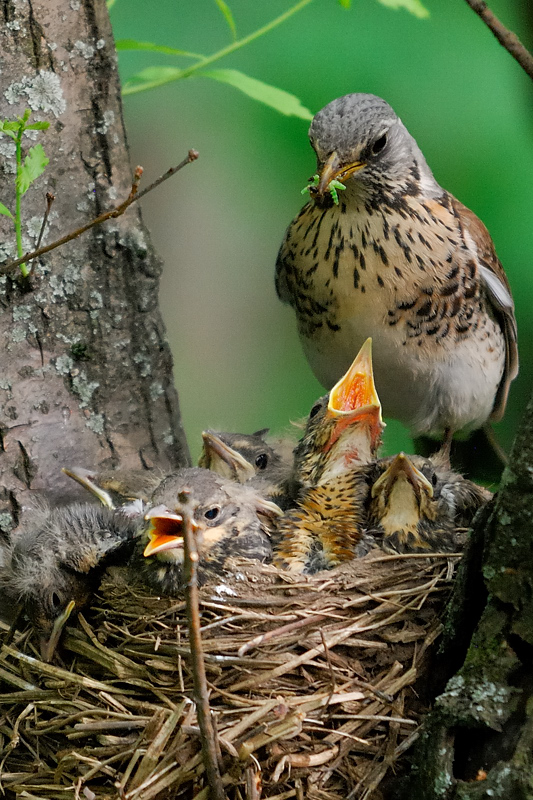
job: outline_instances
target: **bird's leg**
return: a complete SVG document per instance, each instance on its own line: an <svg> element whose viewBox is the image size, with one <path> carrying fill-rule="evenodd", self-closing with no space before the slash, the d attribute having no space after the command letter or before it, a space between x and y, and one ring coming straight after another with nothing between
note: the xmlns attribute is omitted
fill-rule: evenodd
<svg viewBox="0 0 533 800"><path fill-rule="evenodd" d="M453 439L453 432L451 428L447 427L444 432L444 437L443 442L440 448L437 452L439 462L444 466L451 469L451 447Z"/></svg>

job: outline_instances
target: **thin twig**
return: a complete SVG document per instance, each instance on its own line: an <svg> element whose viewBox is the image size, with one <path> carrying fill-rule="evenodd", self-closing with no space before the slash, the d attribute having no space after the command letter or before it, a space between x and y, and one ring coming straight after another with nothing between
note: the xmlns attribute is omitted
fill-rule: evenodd
<svg viewBox="0 0 533 800"><path fill-rule="evenodd" d="M489 28L500 43L515 59L529 76L533 80L533 56L521 42L516 34L504 26L501 22L489 8L484 0L465 0L471 9L476 13Z"/></svg>
<svg viewBox="0 0 533 800"><path fill-rule="evenodd" d="M34 259L61 246L78 237L91 228L104 222L109 219L121 216L132 203L138 200L187 165L197 159L199 155L196 150L190 149L186 158L176 166L171 168L145 189L140 192L137 191L143 168L138 166L135 171L130 192L126 200L113 209L103 213L92 221L50 244L25 254L20 258L3 265L0 269L0 274L5 274L12 271L21 264Z"/></svg>
<svg viewBox="0 0 533 800"><path fill-rule="evenodd" d="M203 757L211 800L225 800L225 793L218 764L216 739L209 702L200 628L199 598L197 576L198 554L196 547L192 519L185 503L183 513L184 570L189 642L198 722L201 733Z"/></svg>
<svg viewBox="0 0 533 800"><path fill-rule="evenodd" d="M46 198L47 204L41 227L36 246L36 250L40 248L42 240L52 205L55 199L55 195L50 192L46 192Z"/></svg>

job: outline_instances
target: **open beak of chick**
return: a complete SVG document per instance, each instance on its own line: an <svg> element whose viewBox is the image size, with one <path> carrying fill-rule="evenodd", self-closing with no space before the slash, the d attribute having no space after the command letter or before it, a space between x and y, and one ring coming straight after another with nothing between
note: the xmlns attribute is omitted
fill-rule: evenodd
<svg viewBox="0 0 533 800"><path fill-rule="evenodd" d="M242 483L255 476L255 471L253 466L237 451L224 442L212 431L209 430L202 432L204 446L204 452L200 465L212 470L231 479Z"/></svg>
<svg viewBox="0 0 533 800"><path fill-rule="evenodd" d="M374 383L372 363L372 341L369 337L364 343L349 369L331 390L326 414L334 423L331 435L325 449L328 451L346 428L359 422L369 428L372 450L377 449L385 426L381 414L381 404Z"/></svg>
<svg viewBox="0 0 533 800"><path fill-rule="evenodd" d="M409 457L402 452L397 455L385 471L375 483L372 489L372 496L375 497L382 492L387 505L392 497L393 491L415 496L419 506L424 493L429 498L433 497L433 487L424 475L414 465Z"/></svg>
<svg viewBox="0 0 533 800"><path fill-rule="evenodd" d="M145 548L143 555L147 557L170 550L180 549L183 550L184 546L183 530L184 526L184 518L181 514L171 512L164 506L157 506L147 512L144 519L150 522L150 526L148 530L149 541ZM194 532L198 529L198 525L193 520L189 520Z"/></svg>

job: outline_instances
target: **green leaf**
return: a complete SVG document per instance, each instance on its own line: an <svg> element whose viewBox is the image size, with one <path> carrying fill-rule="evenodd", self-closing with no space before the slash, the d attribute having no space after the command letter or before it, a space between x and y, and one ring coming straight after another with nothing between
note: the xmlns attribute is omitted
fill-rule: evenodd
<svg viewBox="0 0 533 800"><path fill-rule="evenodd" d="M191 52L173 48L149 42L139 41L132 39L121 39L116 41L116 50L142 50L170 55L183 56L198 59L204 59L203 55Z"/></svg>
<svg viewBox="0 0 533 800"><path fill-rule="evenodd" d="M350 8L351 4L351 0L338 0L341 6L347 9Z"/></svg>
<svg viewBox="0 0 533 800"><path fill-rule="evenodd" d="M403 8L419 18L426 18L430 16L429 11L424 6L420 0L377 0L383 5L396 10L400 8Z"/></svg>
<svg viewBox="0 0 533 800"><path fill-rule="evenodd" d="M25 126L25 130L46 130L50 127L50 123L45 121L40 121L42 122L36 122Z"/></svg>
<svg viewBox="0 0 533 800"><path fill-rule="evenodd" d="M25 193L33 182L43 173L49 161L45 154L41 144L35 144L29 151L17 176L16 182L21 194Z"/></svg>
<svg viewBox="0 0 533 800"><path fill-rule="evenodd" d="M1 203L0 204L0 214L3 215L7 216L13 219L13 215L12 214L6 206Z"/></svg>
<svg viewBox="0 0 533 800"><path fill-rule="evenodd" d="M298 117L307 120L311 120L313 116L311 112L301 104L299 99L294 95L250 77L236 70L230 69L220 69L222 70L203 71L196 74L232 85L250 97L263 103L286 115Z"/></svg>
<svg viewBox="0 0 533 800"><path fill-rule="evenodd" d="M15 140L16 135L20 128L22 123L18 121L15 122L11 121L2 121L0 124L0 132L5 133Z"/></svg>
<svg viewBox="0 0 533 800"><path fill-rule="evenodd" d="M215 0L216 5L217 5L224 17L231 31L234 41L237 37L236 27L233 15L227 3L223 0Z"/></svg>
<svg viewBox="0 0 533 800"><path fill-rule="evenodd" d="M127 81L123 89L123 95L131 94L154 88L179 79L181 77L183 70L172 67L150 67L143 70L135 75Z"/></svg>

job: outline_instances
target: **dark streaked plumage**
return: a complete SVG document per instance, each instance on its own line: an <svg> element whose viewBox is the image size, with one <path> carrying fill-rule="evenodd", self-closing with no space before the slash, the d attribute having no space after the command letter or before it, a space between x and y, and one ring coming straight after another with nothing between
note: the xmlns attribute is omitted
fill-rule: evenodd
<svg viewBox="0 0 533 800"><path fill-rule="evenodd" d="M22 605L39 636L43 658L48 661L52 657L63 626L71 611L85 605L93 592L97 590L103 571L110 562L126 563L133 548L133 541L136 531L134 524L119 513L95 505L74 504L56 509L43 508L35 510L22 530L12 533L10 543L3 548L0 576L0 589L7 597Z"/></svg>
<svg viewBox="0 0 533 800"><path fill-rule="evenodd" d="M196 544L199 556L198 577L201 582L211 577L223 575L225 562L229 555L241 556L265 562L271 560L272 550L270 535L273 520L281 515L281 510L273 503L264 499L253 487L225 479L211 471L200 468L190 468L180 470L164 479L153 494L146 516L146 523L142 540L144 559L139 549L135 561L135 569L139 569L145 582L158 592L165 594L175 594L183 589L183 564L182 513L185 503L196 529Z"/></svg>
<svg viewBox="0 0 533 800"><path fill-rule="evenodd" d="M292 572L312 574L322 569L330 569L344 562L363 555L369 548L369 537L365 535L363 528L365 521L365 504L369 490L369 466L360 466L335 477L330 481L302 490L297 508L287 511L276 525L274 565Z"/></svg>
<svg viewBox="0 0 533 800"><path fill-rule="evenodd" d="M484 223L437 183L416 143L392 108L381 98L368 94L351 94L332 101L314 117L308 134L317 156L318 184L310 189L311 199L287 230L277 261L276 286L280 298L295 308L301 341L314 373L326 388L332 386L349 364L354 353L368 335L373 339L376 383L385 414L403 421L414 434L449 435L455 431L474 429L503 415L510 384L518 370L514 307L509 285ZM335 206L329 188L333 179L345 185Z"/></svg>

